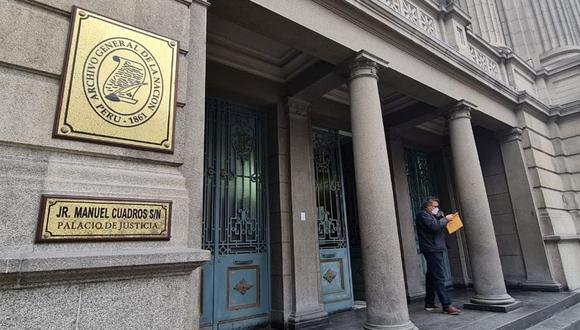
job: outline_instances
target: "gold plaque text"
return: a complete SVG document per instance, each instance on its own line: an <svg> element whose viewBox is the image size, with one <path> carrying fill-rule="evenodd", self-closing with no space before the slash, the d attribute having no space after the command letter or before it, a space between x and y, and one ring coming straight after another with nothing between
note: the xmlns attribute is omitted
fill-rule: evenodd
<svg viewBox="0 0 580 330"><path fill-rule="evenodd" d="M86 140L99 143L116 144L137 148L173 152L173 141L176 75L178 47L177 41L151 33L75 7L73 13L68 52L62 84L60 101L54 133L55 137Z"/></svg>
<svg viewBox="0 0 580 330"><path fill-rule="evenodd" d="M55 196L42 196L41 209L37 237L37 242L76 241L117 240L169 240L170 234L171 201L104 200L99 199Z"/></svg>

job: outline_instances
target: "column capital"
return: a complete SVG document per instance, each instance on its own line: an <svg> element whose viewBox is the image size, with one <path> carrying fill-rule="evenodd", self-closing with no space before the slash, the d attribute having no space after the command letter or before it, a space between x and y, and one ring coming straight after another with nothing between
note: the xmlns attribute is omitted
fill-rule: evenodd
<svg viewBox="0 0 580 330"><path fill-rule="evenodd" d="M349 82L356 78L363 77L365 76L374 78L378 80L378 65L375 61L362 57L360 57L353 60L348 66L348 76L349 76L348 80Z"/></svg>
<svg viewBox="0 0 580 330"><path fill-rule="evenodd" d="M465 100L461 100L446 109L443 109L441 112L445 114L445 115L449 121L457 119L464 118L471 119L471 110L477 108L477 106Z"/></svg>
<svg viewBox="0 0 580 330"><path fill-rule="evenodd" d="M310 103L306 101L296 98L292 97L288 97L286 101L287 112L290 117L297 118L301 118L305 119L310 117L311 112Z"/></svg>
<svg viewBox="0 0 580 330"><path fill-rule="evenodd" d="M515 141L521 141L522 139L523 130L517 127L513 127L508 129L497 132L496 135L499 139L501 144L503 144Z"/></svg>

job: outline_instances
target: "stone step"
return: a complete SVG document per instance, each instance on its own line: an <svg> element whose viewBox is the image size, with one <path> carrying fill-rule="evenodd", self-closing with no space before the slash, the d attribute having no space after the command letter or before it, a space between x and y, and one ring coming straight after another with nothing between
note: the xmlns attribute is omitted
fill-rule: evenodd
<svg viewBox="0 0 580 330"><path fill-rule="evenodd" d="M529 328L533 330L573 330L580 329L580 303L578 303L570 307L537 324Z"/></svg>
<svg viewBox="0 0 580 330"><path fill-rule="evenodd" d="M495 329L502 330L506 330L527 329L537 324L570 307L580 303L580 293L576 293L554 304L548 306L540 310L527 315L513 321L507 324L503 324L502 326L499 326Z"/></svg>
<svg viewBox="0 0 580 330"><path fill-rule="evenodd" d="M457 330L519 330L528 329L573 306L580 305L580 293L573 293L564 299L563 299L539 309L533 306L528 302L522 307L516 310L497 317L490 316L489 318L482 319L464 326L457 328Z"/></svg>

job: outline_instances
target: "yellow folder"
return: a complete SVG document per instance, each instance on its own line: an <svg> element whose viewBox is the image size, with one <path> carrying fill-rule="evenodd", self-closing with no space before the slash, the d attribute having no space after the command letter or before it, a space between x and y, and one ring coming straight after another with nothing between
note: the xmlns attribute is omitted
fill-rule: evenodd
<svg viewBox="0 0 580 330"><path fill-rule="evenodd" d="M449 222L446 227L449 234L451 234L463 227L463 224L461 219L458 213L457 212L453 214L453 216Z"/></svg>

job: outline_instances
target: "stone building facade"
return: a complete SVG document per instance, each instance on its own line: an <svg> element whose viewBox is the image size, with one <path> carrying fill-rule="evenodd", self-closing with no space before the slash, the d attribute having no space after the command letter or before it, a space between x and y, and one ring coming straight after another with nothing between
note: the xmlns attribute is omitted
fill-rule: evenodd
<svg viewBox="0 0 580 330"><path fill-rule="evenodd" d="M580 31L580 0L236 0L144 0L140 1L34 0L0 0L0 93L2 116L0 127L0 328L84 328L232 329L265 325L299 328L325 322L331 313L352 308L355 300L367 301L367 328L412 329L406 302L424 296L424 264L417 248L412 216L424 198L438 195L444 210L460 212L466 227L448 239L447 285L474 287L473 306L508 306L515 303L507 288L556 291L580 289ZM175 119L175 147L171 154L52 137L73 6L179 41ZM42 194L172 201L171 238L166 241L124 241L34 243Z"/></svg>

